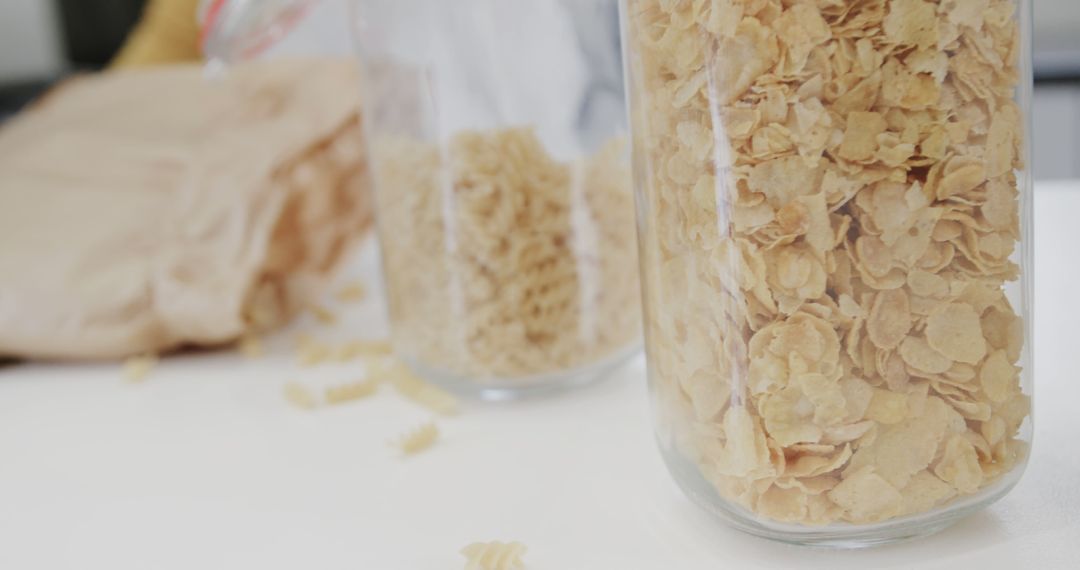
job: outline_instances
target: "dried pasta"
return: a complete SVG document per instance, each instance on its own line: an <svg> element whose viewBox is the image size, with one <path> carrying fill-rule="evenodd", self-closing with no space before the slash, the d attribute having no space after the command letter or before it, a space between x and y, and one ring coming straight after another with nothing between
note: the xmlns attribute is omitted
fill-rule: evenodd
<svg viewBox="0 0 1080 570"><path fill-rule="evenodd" d="M136 383L143 382L157 365L159 361L158 356L151 354L129 357L124 363L124 373L125 379L129 382Z"/></svg>
<svg viewBox="0 0 1080 570"><path fill-rule="evenodd" d="M386 356L392 354L392 346L388 341L380 340L376 341L368 340L361 340L348 342L338 347L336 351L336 359L340 362L347 362L362 357Z"/></svg>
<svg viewBox="0 0 1080 570"><path fill-rule="evenodd" d="M289 382L285 384L283 392L287 401L296 407L307 410L312 410L318 407L319 403L316 395L313 391L301 384L296 382Z"/></svg>
<svg viewBox="0 0 1080 570"><path fill-rule="evenodd" d="M427 382L410 372L407 367L400 363L396 362L388 366L380 366L373 374L373 378L377 381L390 381L398 393L416 403L442 415L456 415L459 410L459 401L455 396Z"/></svg>
<svg viewBox="0 0 1080 570"><path fill-rule="evenodd" d="M334 351L332 347L322 342L316 341L312 339L306 338L298 343L296 350L296 358L298 363L303 366L315 366L330 360L334 355Z"/></svg>
<svg viewBox="0 0 1080 570"><path fill-rule="evenodd" d="M496 541L483 543L479 542L471 544L462 549L461 553L465 556L466 560L465 570L517 570L524 567L523 557L527 550L526 546L517 542L510 542L506 543Z"/></svg>
<svg viewBox="0 0 1080 570"><path fill-rule="evenodd" d="M264 353L262 343L258 335L251 331L243 333L238 344L239 351L247 358L256 358L261 357Z"/></svg>
<svg viewBox="0 0 1080 570"><path fill-rule="evenodd" d="M334 386L327 387L324 392L325 402L330 405L340 404L353 401L367 398L375 394L378 389L380 382L371 379Z"/></svg>
<svg viewBox="0 0 1080 570"><path fill-rule="evenodd" d="M437 426L434 422L430 422L419 427L404 434L397 440L396 444L405 455L413 455L419 453L428 449L434 445L438 439L439 435L439 430Z"/></svg>
<svg viewBox="0 0 1080 570"><path fill-rule="evenodd" d="M487 132L461 132L444 147L405 140L384 140L374 148L389 304L396 346L404 358L428 368L466 377L508 380L588 366L624 351L639 340L640 320L633 199L623 145L612 141L584 163L566 164L551 158L531 128L518 128Z"/></svg>

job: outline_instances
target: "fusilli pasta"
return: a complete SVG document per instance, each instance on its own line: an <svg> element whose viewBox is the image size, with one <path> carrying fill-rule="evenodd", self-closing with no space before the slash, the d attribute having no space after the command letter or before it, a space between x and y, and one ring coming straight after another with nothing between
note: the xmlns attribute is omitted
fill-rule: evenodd
<svg viewBox="0 0 1080 570"><path fill-rule="evenodd" d="M246 331L241 337L238 343L238 350L247 358L257 358L262 356L264 352L261 340L257 334L251 331Z"/></svg>
<svg viewBox="0 0 1080 570"><path fill-rule="evenodd" d="M141 382L145 380L158 363L158 356L151 354L146 355L136 356L127 359L124 363L124 371L125 379L130 382L135 383Z"/></svg>
<svg viewBox="0 0 1080 570"><path fill-rule="evenodd" d="M396 442L398 447L407 455L411 455L419 453L426 450L435 444L439 436L439 430L435 423L430 422L406 433Z"/></svg>
<svg viewBox="0 0 1080 570"><path fill-rule="evenodd" d="M345 343L336 349L336 359L340 362L349 362L358 357L379 356L384 356L392 353L392 349L390 343L386 341L382 341L359 340Z"/></svg>
<svg viewBox="0 0 1080 570"><path fill-rule="evenodd" d="M464 570L515 570L523 568L524 564L522 559L527 549L523 544L516 542L506 543L496 541L484 543L477 542L466 546L461 552L467 560Z"/></svg>
<svg viewBox="0 0 1080 570"><path fill-rule="evenodd" d="M325 362L333 356L333 351L331 347L324 343L310 339L305 338L299 342L295 352L298 363L303 366L315 366Z"/></svg>
<svg viewBox="0 0 1080 570"><path fill-rule="evenodd" d="M284 388L284 395L287 401L299 408L307 410L315 409L318 405L318 401L316 395L308 388L296 382L288 382Z"/></svg>
<svg viewBox="0 0 1080 570"><path fill-rule="evenodd" d="M374 145L389 304L397 346L404 357L430 369L486 380L510 380L582 367L623 352L639 339L640 323L635 228L629 170L622 145L612 141L584 163L564 164L549 155L532 129L520 128L496 131L459 133L445 147L405 140L386 140Z"/></svg>
<svg viewBox="0 0 1080 570"><path fill-rule="evenodd" d="M361 399L367 398L375 394L378 388L379 382L372 380L363 380L355 382L325 388L325 399L326 403L331 405L344 403Z"/></svg>
<svg viewBox="0 0 1080 570"><path fill-rule="evenodd" d="M453 415L459 412L459 404L457 398L451 394L421 379L410 372L404 365L396 362L388 366L383 366L372 372L372 376L375 381L390 381L399 394L437 413L444 415Z"/></svg>

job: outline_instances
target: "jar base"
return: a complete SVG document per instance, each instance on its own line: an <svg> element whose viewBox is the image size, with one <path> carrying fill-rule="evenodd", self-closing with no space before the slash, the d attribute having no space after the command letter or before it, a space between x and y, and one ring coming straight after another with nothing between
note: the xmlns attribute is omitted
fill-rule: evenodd
<svg viewBox="0 0 1080 570"><path fill-rule="evenodd" d="M408 356L399 357L414 373L428 381L456 395L466 398L491 402L509 401L547 396L588 385L600 381L621 365L640 353L641 347L640 343L618 351L599 361L577 368L551 373L515 378L477 378L458 375L431 368Z"/></svg>
<svg viewBox="0 0 1080 570"><path fill-rule="evenodd" d="M710 482L703 477L695 464L677 452L661 444L661 451L668 469L682 491L697 505L731 527L751 535L788 544L824 549L850 550L868 548L925 537L940 532L964 518L981 510L1005 495L1016 485L1023 471L1023 466L1019 465L1001 479L977 493L950 504L947 508L866 525L839 523L818 527L772 522L763 519L721 497Z"/></svg>

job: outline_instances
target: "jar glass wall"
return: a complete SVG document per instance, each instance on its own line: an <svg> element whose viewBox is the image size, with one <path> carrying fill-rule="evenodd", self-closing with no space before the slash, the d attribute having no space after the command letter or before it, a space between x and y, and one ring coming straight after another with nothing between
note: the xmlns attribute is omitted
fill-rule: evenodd
<svg viewBox="0 0 1080 570"><path fill-rule="evenodd" d="M846 547L866 546L933 532L1005 495L1022 474L1031 440L1031 192L1027 130L1030 93L1030 3L1016 0L881 0L794 2L775 0L624 0L622 5L644 290L646 347L658 438L672 475L694 501L745 531L789 542Z"/></svg>
<svg viewBox="0 0 1080 570"><path fill-rule="evenodd" d="M396 352L420 374L457 392L498 399L588 381L632 353L640 344L640 312L633 203L627 147L617 4L616 0L454 0L356 0L356 35L365 74L365 119L372 159L384 269Z"/></svg>

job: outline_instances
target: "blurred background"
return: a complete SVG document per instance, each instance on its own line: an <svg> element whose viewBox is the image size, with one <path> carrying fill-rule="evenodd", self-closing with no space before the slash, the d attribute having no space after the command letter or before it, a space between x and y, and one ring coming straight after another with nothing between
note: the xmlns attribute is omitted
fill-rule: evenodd
<svg viewBox="0 0 1080 570"><path fill-rule="evenodd" d="M105 65L115 56L127 34L138 21L146 0L3 0L0 4L0 119L11 114L64 75L83 69L97 69ZM1035 134L1034 172L1037 179L1080 178L1080 162L1076 158L1080 134L1080 32L1080 3L1076 0L1036 0L1035 6L1035 66L1036 88L1034 112Z"/></svg>

